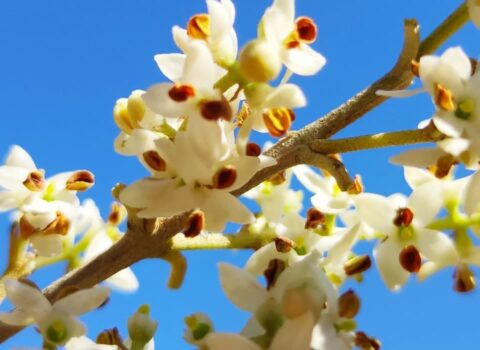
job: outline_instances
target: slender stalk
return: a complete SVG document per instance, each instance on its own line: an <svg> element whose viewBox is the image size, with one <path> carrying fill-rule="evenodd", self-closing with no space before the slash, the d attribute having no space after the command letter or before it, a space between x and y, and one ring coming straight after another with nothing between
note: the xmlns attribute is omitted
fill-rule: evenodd
<svg viewBox="0 0 480 350"><path fill-rule="evenodd" d="M418 51L417 58L419 58L424 55L432 53L437 49L451 36L456 32L464 25L468 22L469 18L468 7L465 1L460 6L445 19L432 33L423 40Z"/></svg>
<svg viewBox="0 0 480 350"><path fill-rule="evenodd" d="M203 235L192 238L187 238L181 234L177 235L172 238L172 249L177 250L205 250L228 249L257 249L274 239L275 235L267 233L255 234L241 233L237 235L230 234L226 235L217 233L218 234L210 234L203 236Z"/></svg>
<svg viewBox="0 0 480 350"><path fill-rule="evenodd" d="M362 150L393 146L403 145L436 141L443 139L443 135L436 133L432 133L424 129L415 129L413 130L409 130L376 134L360 136L334 140L322 139L312 142L311 147L314 151L324 154L344 153Z"/></svg>

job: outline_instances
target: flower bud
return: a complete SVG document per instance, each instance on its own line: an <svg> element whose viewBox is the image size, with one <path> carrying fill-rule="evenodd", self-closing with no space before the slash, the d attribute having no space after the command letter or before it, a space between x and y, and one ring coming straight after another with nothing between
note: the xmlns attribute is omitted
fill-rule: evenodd
<svg viewBox="0 0 480 350"><path fill-rule="evenodd" d="M240 53L239 60L239 65L241 73L243 74L245 78L253 82L267 82L276 78L280 72L282 65L279 55L278 47L266 41L257 39L250 42L245 46Z"/></svg>
<svg viewBox="0 0 480 350"><path fill-rule="evenodd" d="M183 319L187 327L184 334L184 339L191 344L195 344L197 342L201 340L210 332L214 331L213 324L209 317L205 314L201 313L195 313Z"/></svg>
<svg viewBox="0 0 480 350"><path fill-rule="evenodd" d="M156 331L158 324L158 322L150 318L149 313L150 313L150 309L148 305L142 305L128 320L128 329L129 335L133 343L146 344L152 339Z"/></svg>

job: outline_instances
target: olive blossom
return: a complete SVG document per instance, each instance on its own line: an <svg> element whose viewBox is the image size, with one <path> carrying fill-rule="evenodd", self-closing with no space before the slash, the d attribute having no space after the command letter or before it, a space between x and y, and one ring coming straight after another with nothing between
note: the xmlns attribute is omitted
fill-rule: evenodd
<svg viewBox="0 0 480 350"><path fill-rule="evenodd" d="M75 317L90 311L102 305L108 297L109 293L108 289L98 287L77 291L57 301L52 304L38 289L27 284L11 279L4 282L8 299L17 307L13 312L0 314L0 321L11 325L24 326L36 323L46 342L56 345L63 344L71 338L83 335L86 331L85 326Z"/></svg>

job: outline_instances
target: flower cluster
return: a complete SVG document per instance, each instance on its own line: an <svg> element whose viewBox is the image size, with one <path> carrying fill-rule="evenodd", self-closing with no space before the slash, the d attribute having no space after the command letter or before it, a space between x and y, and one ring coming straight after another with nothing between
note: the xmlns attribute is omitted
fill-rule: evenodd
<svg viewBox="0 0 480 350"><path fill-rule="evenodd" d="M274 2L265 12L258 28L259 36L245 45L237 56L237 37L234 29L235 9L230 0L207 0L208 13L196 14L190 18L185 29L176 26L172 29L174 41L183 53L155 55L155 59L161 71L171 82L155 84L145 91L136 90L127 98L118 99L114 109L114 119L122 131L115 143L115 150L121 154L137 156L150 173L150 177L141 180L129 186L120 193L120 199L125 205L140 209L138 216L148 218L169 216L193 210L192 219L196 221L195 230L185 229L186 236L194 236L204 229L208 231L222 231L227 222L246 224L253 221L253 215L231 192L243 186L261 169L275 164L275 159L262 155L259 145L249 141L251 131L269 132L273 137L285 136L296 116L292 109L306 105L306 100L300 88L286 82L291 74L312 75L319 71L326 60L309 46L317 38L317 27L311 18L294 16L294 0ZM279 76L283 64L286 68L285 78L276 86L269 84Z"/></svg>

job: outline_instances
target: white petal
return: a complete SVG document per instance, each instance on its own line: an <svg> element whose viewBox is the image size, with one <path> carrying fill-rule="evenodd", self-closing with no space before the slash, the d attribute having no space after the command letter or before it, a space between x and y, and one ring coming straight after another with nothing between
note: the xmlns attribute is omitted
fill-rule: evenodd
<svg viewBox="0 0 480 350"><path fill-rule="evenodd" d="M318 323L315 326L314 330L313 330L311 346L313 350L322 350L326 349L331 350L348 350L352 349L352 340L346 334L342 334L342 332L337 332L334 325L334 319L329 313L323 312Z"/></svg>
<svg viewBox="0 0 480 350"><path fill-rule="evenodd" d="M311 342L312 332L315 322L312 312L308 312L292 320L286 320L282 327L277 331L269 348L271 350L311 350Z"/></svg>
<svg viewBox="0 0 480 350"><path fill-rule="evenodd" d="M293 22L295 18L295 1L293 0L274 0L272 7L273 7L281 12L282 14L288 21Z"/></svg>
<svg viewBox="0 0 480 350"><path fill-rule="evenodd" d="M414 189L421 185L432 181L436 181L435 177L430 171L414 167L405 166L404 169L404 175L405 179L410 187L410 188Z"/></svg>
<svg viewBox="0 0 480 350"><path fill-rule="evenodd" d="M74 337L72 338L66 343L65 348L67 350L118 350L118 347L115 345L110 345L98 344L88 338L84 336L80 336L82 337Z"/></svg>
<svg viewBox="0 0 480 350"><path fill-rule="evenodd" d="M325 195L325 194L321 192L314 195L311 199L312 203L320 212L330 214L338 214L348 209L351 205L351 201L348 195L344 194L340 194L335 197L329 195Z"/></svg>
<svg viewBox="0 0 480 350"><path fill-rule="evenodd" d="M175 53L173 54L158 54L154 56L154 59L162 73L166 77L173 82L179 82L182 76L183 71L186 57L184 54L179 54Z"/></svg>
<svg viewBox="0 0 480 350"><path fill-rule="evenodd" d="M443 197L442 188L437 181L424 184L414 190L408 200L407 206L414 212L414 224L423 227L427 225L433 220L440 210L443 204Z"/></svg>
<svg viewBox="0 0 480 350"><path fill-rule="evenodd" d="M205 214L205 229L212 232L218 232L224 230L226 222L232 222L242 224L247 224L253 222L254 218L253 214L249 210L238 198L226 191L218 190L208 190L207 196L199 207Z"/></svg>
<svg viewBox="0 0 480 350"><path fill-rule="evenodd" d="M295 108L302 107L306 105L306 99L302 91L298 86L291 84L283 84L276 88L270 93L267 96L263 104L264 108L276 108L280 107L289 108Z"/></svg>
<svg viewBox="0 0 480 350"><path fill-rule="evenodd" d="M237 334L225 333L209 333L204 339L204 343L209 350L226 350L224 349L233 350L261 350L261 348L247 338Z"/></svg>
<svg viewBox="0 0 480 350"><path fill-rule="evenodd" d="M445 265L430 261L426 261L428 262L423 263L420 269L416 275L418 281L423 281L446 266Z"/></svg>
<svg viewBox="0 0 480 350"><path fill-rule="evenodd" d="M51 311L51 304L41 292L35 288L28 285L12 279L10 279L5 281L5 288L8 299L18 308L23 310L33 316L38 321Z"/></svg>
<svg viewBox="0 0 480 350"><path fill-rule="evenodd" d="M0 192L0 212L5 211L7 211L16 208L20 205L21 201L22 198L20 196L16 196L16 193L13 193L9 191L7 192Z"/></svg>
<svg viewBox="0 0 480 350"><path fill-rule="evenodd" d="M475 213L479 210L480 198L480 172L476 172L475 174L471 176L466 189L465 193L464 206L465 211L469 216Z"/></svg>
<svg viewBox="0 0 480 350"><path fill-rule="evenodd" d="M35 322L35 321L31 313L22 309L23 310L17 309L16 309L11 312L7 313L0 313L0 321L9 325L21 326L28 325Z"/></svg>
<svg viewBox="0 0 480 350"><path fill-rule="evenodd" d="M30 170L21 167L11 166L6 165L4 166L0 166L0 188L3 188L7 190L19 190L26 189L23 183L27 178L30 173Z"/></svg>
<svg viewBox="0 0 480 350"><path fill-rule="evenodd" d="M174 26L173 28L172 26L172 34L175 44L184 52L188 51L188 47L190 44L190 38L189 38L186 30L178 26Z"/></svg>
<svg viewBox="0 0 480 350"><path fill-rule="evenodd" d="M323 192L327 194L332 192L331 183L319 174L311 169L313 168L306 165L300 165L293 167L293 172L303 186L312 193L316 193Z"/></svg>
<svg viewBox="0 0 480 350"><path fill-rule="evenodd" d="M446 135L457 138L461 136L462 133L464 128L463 126L464 124L460 121L453 121L452 118L443 118L439 116L434 116L432 120L438 130Z"/></svg>
<svg viewBox="0 0 480 350"><path fill-rule="evenodd" d="M154 112L160 114L166 118L178 118L189 114L188 112L190 107L188 101L182 102L177 102L171 99L168 94L169 90L174 86L169 83L162 83L151 86L142 97L142 98L147 106L149 108Z"/></svg>
<svg viewBox="0 0 480 350"><path fill-rule="evenodd" d="M390 237L384 241L377 245L374 250L374 254L377 266L380 273L388 288L395 291L401 288L407 281L409 277L409 272L402 268L399 262L399 255L403 247L400 243L396 241L394 237Z"/></svg>
<svg viewBox="0 0 480 350"><path fill-rule="evenodd" d="M37 170L35 163L31 157L24 149L17 145L11 146L11 148L6 160L5 164L11 166L19 167L24 168L30 171L34 171Z"/></svg>
<svg viewBox="0 0 480 350"><path fill-rule="evenodd" d="M307 45L301 44L298 48L288 49L283 51L282 59L286 67L296 74L304 76L310 76L315 74L319 72L323 67L326 63L325 57L311 48L311 47Z"/></svg>
<svg viewBox="0 0 480 350"><path fill-rule="evenodd" d="M37 255L45 257L51 257L56 256L62 253L63 247L63 236L58 234L51 234L45 235L40 233L34 235L29 239Z"/></svg>
<svg viewBox="0 0 480 350"><path fill-rule="evenodd" d="M437 142L437 145L446 152L456 157L461 156L459 155L468 149L470 145L470 141L468 139L462 138L447 138L445 139Z"/></svg>
<svg viewBox="0 0 480 350"><path fill-rule="evenodd" d="M259 284L254 275L244 270L228 264L222 263L218 264L220 283L225 294L233 304L243 310L254 312L268 299L268 292Z"/></svg>
<svg viewBox="0 0 480 350"><path fill-rule="evenodd" d="M390 200L385 197L376 194L366 193L362 193L354 198L355 204L362 220L366 222L370 226L377 231L383 234L387 235L396 230L393 223L396 213L396 209Z"/></svg>
<svg viewBox="0 0 480 350"><path fill-rule="evenodd" d="M256 275L263 275L264 271L268 268L268 265L271 260L276 259L287 261L290 253L284 253L278 252L275 246L275 243L272 242L265 245L256 251L250 256L245 265L245 269L250 272Z"/></svg>
<svg viewBox="0 0 480 350"><path fill-rule="evenodd" d="M215 77L216 67L212 55L205 43L197 41L192 41L187 49L184 70L182 77L182 83L189 83L196 87L201 87L212 88L215 81L216 75Z"/></svg>
<svg viewBox="0 0 480 350"><path fill-rule="evenodd" d="M62 299L61 299L54 303L53 307L57 310L72 315L80 315L88 312L98 307L103 304L108 297L110 293L109 289L101 287L93 287L95 288L84 289L71 294Z"/></svg>
<svg viewBox="0 0 480 350"><path fill-rule="evenodd" d="M417 239L417 243L416 245L419 250L427 259L436 263L442 266L452 265L459 261L459 258L452 240L446 235L441 232L427 229L423 229L416 233Z"/></svg>
<svg viewBox="0 0 480 350"><path fill-rule="evenodd" d="M423 168L431 165L436 163L437 159L447 154L439 148L421 148L419 149L414 149L403 152L398 155L392 157L388 160L394 164Z"/></svg>
<svg viewBox="0 0 480 350"><path fill-rule="evenodd" d="M457 46L458 47L453 47L446 50L442 55L441 60L447 63L453 67L455 71L462 80L468 80L472 72L471 69L471 62L469 58L465 53L461 47Z"/></svg>
<svg viewBox="0 0 480 350"><path fill-rule="evenodd" d="M114 288L118 290L123 291L128 293L132 293L139 289L139 283L136 277L131 268L125 268L116 273L104 281Z"/></svg>

